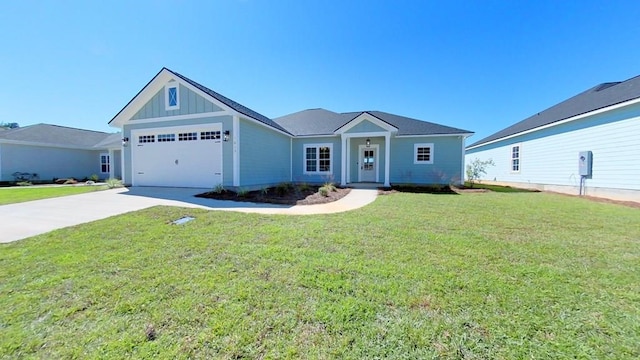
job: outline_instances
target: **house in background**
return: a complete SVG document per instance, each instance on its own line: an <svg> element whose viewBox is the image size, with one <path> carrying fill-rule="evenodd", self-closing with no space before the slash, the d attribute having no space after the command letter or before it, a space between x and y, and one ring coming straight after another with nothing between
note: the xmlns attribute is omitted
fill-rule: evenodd
<svg viewBox="0 0 640 360"><path fill-rule="evenodd" d="M121 135L46 124L38 124L0 131L0 182L15 181L14 173L37 174L37 179L43 181L50 181L54 178L72 178L81 179L89 177L94 174L102 179L111 178L119 178L121 174L120 160L121 154Z"/></svg>
<svg viewBox="0 0 640 360"><path fill-rule="evenodd" d="M121 129L125 146L123 150L123 179L125 184L136 186L164 186L212 188L220 184L226 188L256 189L284 182L321 183L331 181L344 186L352 183L407 184L440 184L459 183L463 180L464 166L464 141L472 132L377 111L337 113L322 109L307 110L275 119L271 119L215 92L176 72L163 68L108 124Z"/></svg>
<svg viewBox="0 0 640 360"><path fill-rule="evenodd" d="M573 194L582 194L619 200L640 201L640 76L621 82L603 83L470 145L466 149L467 164L477 158L482 160L493 159L495 166L489 166L482 182L508 185Z"/></svg>

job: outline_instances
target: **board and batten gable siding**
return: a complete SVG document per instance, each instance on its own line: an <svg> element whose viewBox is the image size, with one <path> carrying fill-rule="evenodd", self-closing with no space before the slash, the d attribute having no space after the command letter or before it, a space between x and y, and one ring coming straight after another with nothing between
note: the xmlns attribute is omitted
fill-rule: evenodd
<svg viewBox="0 0 640 360"><path fill-rule="evenodd" d="M357 133L378 132L387 132L387 130L382 128L368 120L364 120L359 123L347 131L345 132L353 134Z"/></svg>
<svg viewBox="0 0 640 360"><path fill-rule="evenodd" d="M290 137L286 135L246 119L240 117L239 126L239 170L240 188L253 189L291 181L290 150ZM238 136L232 132L230 137Z"/></svg>
<svg viewBox="0 0 640 360"><path fill-rule="evenodd" d="M179 84L179 109L166 111L165 106L165 91L164 87L155 94L130 120L135 120L157 118L172 116L185 115L221 111L222 109L184 86Z"/></svg>
<svg viewBox="0 0 640 360"><path fill-rule="evenodd" d="M395 184L423 184L428 185L461 184L463 177L462 170L464 158L463 151L463 144L464 140L462 136L437 136L433 137L391 137L390 183ZM414 144L433 144L433 164L414 164Z"/></svg>
<svg viewBox="0 0 640 360"><path fill-rule="evenodd" d="M366 146L366 138L351 138L349 142L350 162L348 165L349 169L349 178L347 182L359 182L360 154L360 146ZM371 145L378 145L378 163L375 168L380 182L384 182L385 170L385 148L386 146L384 137L369 137Z"/></svg>
<svg viewBox="0 0 640 360"><path fill-rule="evenodd" d="M292 142L292 157L293 181L315 184L321 184L329 182L339 183L341 178L341 161L342 153L340 137L334 136L328 137L293 138ZM304 158L305 154L304 145L317 145L320 144L332 144L331 161L332 174L305 174L304 167L305 163Z"/></svg>
<svg viewBox="0 0 640 360"><path fill-rule="evenodd" d="M194 125L208 125L218 123L222 124L222 131L232 129L233 117L229 115L224 116L207 117L192 119L173 120L167 121L151 122L137 123L133 122L125 124L122 129L123 137L128 137L130 140L128 146L124 148L124 159L125 167L123 177L123 182L128 185L132 184L132 159L131 148L137 144L137 140L132 137L131 130L152 129L167 127L176 127ZM233 159L232 154L233 148L232 141L222 142L222 154L223 162L222 164L223 186L230 187L233 185Z"/></svg>
<svg viewBox="0 0 640 360"><path fill-rule="evenodd" d="M14 181L13 173L18 172L37 173L40 180L51 180L54 178L69 178L82 179L87 178L94 174L101 174L100 170L100 154L104 151L63 148L31 145L11 144L0 144L0 149L2 160L0 164L2 168L0 172L2 177L0 181Z"/></svg>
<svg viewBox="0 0 640 360"><path fill-rule="evenodd" d="M592 151L593 155L592 177L586 180L587 195L590 188L599 188L640 190L640 112L640 104L603 113L518 136L491 144L468 150L466 154L466 163L478 158L482 160L493 159L495 166L487 166L487 173L481 180L532 185L555 185L571 187L576 194L580 183L578 168L580 151ZM511 172L511 150L514 145L520 145L520 172Z"/></svg>

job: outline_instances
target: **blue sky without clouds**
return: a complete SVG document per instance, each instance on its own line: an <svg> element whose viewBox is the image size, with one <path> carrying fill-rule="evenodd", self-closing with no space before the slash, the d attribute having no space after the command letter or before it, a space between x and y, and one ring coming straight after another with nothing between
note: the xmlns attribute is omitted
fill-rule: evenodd
<svg viewBox="0 0 640 360"><path fill-rule="evenodd" d="M276 0L175 1L5 1L0 12L0 31L3 35L0 51L0 122L17 122L23 126L42 122L109 132L117 131L106 124L164 65L271 118L305 109L322 107L337 112L379 110L474 131L471 143L602 82L622 81L640 74L640 1L507 1L370 1L280 1Z"/></svg>

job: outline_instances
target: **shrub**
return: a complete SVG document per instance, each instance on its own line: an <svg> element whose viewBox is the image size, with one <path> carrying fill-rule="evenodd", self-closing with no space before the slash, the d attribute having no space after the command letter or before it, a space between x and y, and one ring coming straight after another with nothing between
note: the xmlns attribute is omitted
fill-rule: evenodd
<svg viewBox="0 0 640 360"><path fill-rule="evenodd" d="M284 196L288 194L292 189L293 191L293 185L290 183L284 182L286 183L281 183L279 184L275 187L276 193L279 196Z"/></svg>
<svg viewBox="0 0 640 360"><path fill-rule="evenodd" d="M326 188L328 191L332 192L337 190L335 184L331 182L326 182L322 187Z"/></svg>
<svg viewBox="0 0 640 360"><path fill-rule="evenodd" d="M92 174L89 178L89 180L93 181L95 183L96 181L97 183L99 179L98 175L94 174Z"/></svg>
<svg viewBox="0 0 640 360"><path fill-rule="evenodd" d="M246 197L248 195L248 191L247 189L239 188L236 194L239 197Z"/></svg>
<svg viewBox="0 0 640 360"><path fill-rule="evenodd" d="M308 184L304 182L298 185L299 190L303 192L311 189L311 186Z"/></svg>
<svg viewBox="0 0 640 360"><path fill-rule="evenodd" d="M215 186L212 191L217 194L220 194L224 192L225 190L224 186L220 183Z"/></svg>
<svg viewBox="0 0 640 360"><path fill-rule="evenodd" d="M269 188L267 187L263 187L260 189L260 193L262 196L266 196L268 194L269 190Z"/></svg>
<svg viewBox="0 0 640 360"><path fill-rule="evenodd" d="M123 186L122 181L118 179L111 178L106 180L106 184L109 189L118 188Z"/></svg>
<svg viewBox="0 0 640 360"><path fill-rule="evenodd" d="M467 164L466 169L467 180L469 181L471 188L477 180L479 180L482 175L486 174L486 170L487 166L495 166L495 164L491 158L485 161L481 161L479 158L475 158L470 164Z"/></svg>

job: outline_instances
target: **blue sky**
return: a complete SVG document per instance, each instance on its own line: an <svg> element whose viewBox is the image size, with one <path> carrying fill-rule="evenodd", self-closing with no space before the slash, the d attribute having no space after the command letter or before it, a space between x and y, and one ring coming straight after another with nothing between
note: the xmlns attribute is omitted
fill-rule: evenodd
<svg viewBox="0 0 640 360"><path fill-rule="evenodd" d="M491 1L284 1L272 0L210 1L15 1L3 3L0 19L0 33L4 34L0 52L0 122L17 122L23 126L42 122L109 132L118 131L106 124L164 65L271 118L310 108L325 108L336 112L379 110L474 131L471 143L602 82L619 81L640 75L640 1Z"/></svg>

